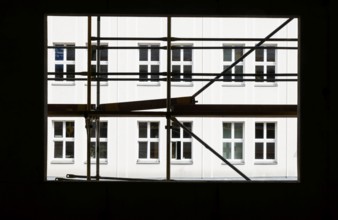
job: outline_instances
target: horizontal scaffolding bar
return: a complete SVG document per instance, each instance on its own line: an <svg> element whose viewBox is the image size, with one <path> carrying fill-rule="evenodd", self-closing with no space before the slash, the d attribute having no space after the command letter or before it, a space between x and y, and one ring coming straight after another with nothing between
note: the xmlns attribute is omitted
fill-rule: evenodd
<svg viewBox="0 0 338 220"><path fill-rule="evenodd" d="M171 36L170 41L260 41L264 39L265 38L188 38L176 37L172 37ZM130 40L131 41L135 41L140 40L140 41L144 40L149 41L147 40L162 41L166 41L169 39L166 37L92 37L93 41L98 39L103 40L109 40L126 41ZM273 38L266 41L288 41L286 42L293 41L298 41L298 39L296 38Z"/></svg>
<svg viewBox="0 0 338 220"><path fill-rule="evenodd" d="M48 49L63 48L67 48L82 49L88 49L88 47L86 46L74 46L69 45L65 46L47 46Z"/></svg>
<svg viewBox="0 0 338 220"><path fill-rule="evenodd" d="M162 181L165 179L157 179L159 180L153 179L137 178L131 178L115 177L110 177L100 176L98 177L99 179L114 180L131 181ZM74 178L87 178L87 176L83 175L77 175L71 174L67 174L66 177L71 179ZM92 176L92 179L97 178L97 176Z"/></svg>
<svg viewBox="0 0 338 220"><path fill-rule="evenodd" d="M275 80L267 79L258 80L254 79L216 79L215 82L296 82L299 80L295 79L273 79ZM95 78L91 80L95 82L98 81L102 82L109 81L128 81L149 82L155 82L166 81L166 78L152 79L145 80L141 80L138 78L107 78L101 79ZM199 78L194 78L187 80L174 78L170 78L172 82L191 82L210 81L210 78L203 78L205 79ZM47 80L52 81L62 82L65 81L87 81L86 78L65 79L48 78ZM268 76L266 75L260 75L263 76Z"/></svg>
<svg viewBox="0 0 338 220"><path fill-rule="evenodd" d="M261 49L272 49L289 50L298 50L298 47L287 47L269 46L263 46L259 47L253 46L220 46L222 47L214 46L172 46L172 50L179 49L201 49L205 50L210 49L254 49L252 48Z"/></svg>
<svg viewBox="0 0 338 220"><path fill-rule="evenodd" d="M166 99L156 99L152 100L138 101L127 102L115 103L111 103L103 104L99 105L99 110L102 111L125 111L142 110L157 109L166 107ZM178 98L171 98L171 101L172 105L188 105L195 104L195 100L191 97L182 97Z"/></svg>
<svg viewBox="0 0 338 220"><path fill-rule="evenodd" d="M226 105L219 104L215 105L173 105L172 115L176 117L266 117L270 117L274 118L297 117L297 105ZM166 117L166 111L124 111L118 110L110 111L106 110L104 111L100 110L86 111L77 111L79 110L70 111L64 110L60 107L58 110L52 109L48 105L48 117L82 117L85 115L89 116L116 117Z"/></svg>

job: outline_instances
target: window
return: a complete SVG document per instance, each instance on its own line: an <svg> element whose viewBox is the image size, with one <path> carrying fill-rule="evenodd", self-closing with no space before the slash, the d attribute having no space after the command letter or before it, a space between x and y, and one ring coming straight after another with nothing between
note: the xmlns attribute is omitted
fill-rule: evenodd
<svg viewBox="0 0 338 220"><path fill-rule="evenodd" d="M74 73L75 71L75 48L71 48L71 46L75 46L75 44L63 44L55 43L54 46L56 47L55 49L54 64L55 62L54 68L55 66L55 80L56 80L60 81L65 79L70 80L74 79L75 77Z"/></svg>
<svg viewBox="0 0 338 220"><path fill-rule="evenodd" d="M275 139L276 133L276 123L264 123L258 122L260 123L255 123L255 158L256 160L265 161L275 161L276 159L276 137Z"/></svg>
<svg viewBox="0 0 338 220"><path fill-rule="evenodd" d="M138 46L145 47L149 47L149 49L147 49L143 48L139 49L139 74L140 72L139 79L141 81L154 81L156 82L159 78L159 74L160 68L159 70L160 64L160 52L158 48L151 48L153 47L157 47L161 46L158 44L154 44L152 45L148 44L146 45L140 45Z"/></svg>
<svg viewBox="0 0 338 220"><path fill-rule="evenodd" d="M257 74L256 79L257 82L261 82L265 81L270 82L275 82L275 70L276 62L275 64L276 58L276 49L267 48L265 49L256 49L255 54L255 73Z"/></svg>
<svg viewBox="0 0 338 220"><path fill-rule="evenodd" d="M182 129L178 124L174 123L172 125L172 132L171 136L172 140L172 147L171 151L172 159L175 160L192 160L192 139L191 135ZM183 125L189 129L190 130L192 130L192 122L183 122Z"/></svg>
<svg viewBox="0 0 338 220"><path fill-rule="evenodd" d="M56 159L74 159L74 122L72 121L54 121L53 123L54 131L54 135L53 139L54 145L54 151L53 158Z"/></svg>
<svg viewBox="0 0 338 220"><path fill-rule="evenodd" d="M223 157L228 160L231 160L239 162L243 162L243 138L244 140L243 133L243 123L239 122L234 123L230 123L226 122L227 123L223 123L223 144L222 149Z"/></svg>
<svg viewBox="0 0 338 220"><path fill-rule="evenodd" d="M99 150L99 155L100 159L107 159L107 135L108 133L107 122L100 122L100 130L98 133L98 130L96 128L96 124L94 121L91 126L91 133L90 131L91 138L90 155L92 159L95 159L97 155L96 138L98 134L99 133L99 139L100 143Z"/></svg>
<svg viewBox="0 0 338 220"><path fill-rule="evenodd" d="M145 159L159 159L159 122L138 122L138 157L140 160Z"/></svg>
<svg viewBox="0 0 338 220"><path fill-rule="evenodd" d="M179 49L173 49L172 52L172 76L173 82L184 81L191 82L192 77L191 72L192 74L192 49L188 48L181 49L177 48ZM175 47L189 46L193 46L191 45L176 45Z"/></svg>
<svg viewBox="0 0 338 220"><path fill-rule="evenodd" d="M241 57L243 56L243 49L235 48L236 49L229 48L225 48L223 51L223 70L225 70L227 68L231 65ZM229 82L234 81L239 82L243 82L243 61L241 61L234 67L227 71L223 77L224 81ZM241 45L236 45L238 46L243 46ZM231 46L236 46L234 45L230 45ZM225 46L229 46L229 45L225 45Z"/></svg>
<svg viewBox="0 0 338 220"><path fill-rule="evenodd" d="M92 55L91 68L93 73L99 73L99 75L98 76L94 76L94 78L98 78L102 81L107 81L108 75L107 77L108 69L108 45L104 45L100 44L100 49L97 48L96 45L93 45L92 48ZM97 62L98 58L100 58L100 67L98 71L98 67Z"/></svg>

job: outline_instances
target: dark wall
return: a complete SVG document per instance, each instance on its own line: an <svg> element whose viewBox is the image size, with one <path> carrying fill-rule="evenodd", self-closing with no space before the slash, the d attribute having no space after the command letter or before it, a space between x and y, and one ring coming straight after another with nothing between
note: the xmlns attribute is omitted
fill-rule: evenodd
<svg viewBox="0 0 338 220"><path fill-rule="evenodd" d="M337 74L334 68L337 45L337 34L333 32L337 25L336 7L328 0L312 0L308 1L284 0L275 1L261 0L252 1L198 0L151 0L97 1L81 0L48 0L42 1L6 0L1 2L0 16L1 58L0 81L2 122L0 152L0 219L7 219L178 219L334 219L338 219L336 208L338 195L337 146L335 139L337 132L334 126L337 121L337 107L333 105L337 99ZM237 15L295 15L301 17L301 97L300 138L301 142L300 183L126 183L86 183L44 182L44 83L44 17L46 13L91 13L144 14Z"/></svg>

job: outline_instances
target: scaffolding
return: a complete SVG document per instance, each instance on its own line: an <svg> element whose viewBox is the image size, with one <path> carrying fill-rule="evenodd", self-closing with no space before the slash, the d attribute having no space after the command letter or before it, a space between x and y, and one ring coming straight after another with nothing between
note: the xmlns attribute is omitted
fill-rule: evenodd
<svg viewBox="0 0 338 220"><path fill-rule="evenodd" d="M261 48L264 43L270 41L298 42L298 38L272 38L277 32L283 28L293 20L293 18L289 18L264 38L187 38L173 37L171 33L172 27L172 16L167 16L167 37L101 37L101 16L97 16L97 37L92 37L92 16L87 16L88 22L87 38L88 42L87 47L75 46L48 46L47 49L62 48L66 48L83 49L87 50L87 72L74 72L72 75L85 76L87 78L73 78L64 80L81 81L87 81L87 104L48 104L48 117L84 117L86 122L87 140L87 175L81 175L69 174L64 178L55 178L59 181L71 181L75 179L82 179L88 181L97 180L146 181L172 181L171 176L171 160L170 155L172 122L180 126L184 131L188 133L207 149L231 168L247 181L251 179L242 172L195 134L188 128L178 121L177 117L183 116L188 117L298 117L298 105L237 105L215 104L197 104L196 97L217 81L227 81L227 79L219 79L258 48ZM133 178L111 177L105 177L100 175L100 163L99 158L100 146L100 140L99 135L96 135L96 175L91 175L90 140L91 123L95 122L97 131L100 131L100 117L166 117L166 178L162 180ZM148 47L140 46L127 46L101 47L101 40L134 41L145 41L149 40L166 42L167 46L156 46L150 48L155 49L166 50L167 54L167 72L147 73L149 75L157 75L161 77L152 79L152 81L162 81L167 83L166 99L144 100L104 104L100 104L100 81L139 81L139 78L128 78L128 76L140 75L140 72L113 72L103 73L99 71L93 72L91 65L92 48L97 50L97 69L100 70L100 51L103 49L119 50L124 49L132 50L149 49ZM190 81L205 81L209 82L190 96L176 98L172 98L171 93L171 83L180 80L174 77L182 73L173 73L171 69L171 51L175 49L210 50L227 49L249 49L243 55L220 73L191 73L191 77ZM188 46L178 47L171 44L176 41L259 41L255 46L240 46L204 47ZM298 73L278 73L273 76L282 78L275 78L274 81L287 82L298 82ZM255 82L258 74L242 73L240 81ZM264 46L264 49L289 50L295 50L299 51L299 43L297 47L288 47ZM91 86L93 81L97 82L96 91L96 103L92 105L91 98L92 91ZM126 78L101 78L102 75L113 76L123 76ZM164 107L167 111L148 111ZM47 76L55 75L55 72L47 72ZM215 78L197 78L203 76L207 76ZM92 45L92 41L96 41L96 46ZM47 78L47 80L55 80L55 78ZM228 79L228 81L235 81L232 79Z"/></svg>

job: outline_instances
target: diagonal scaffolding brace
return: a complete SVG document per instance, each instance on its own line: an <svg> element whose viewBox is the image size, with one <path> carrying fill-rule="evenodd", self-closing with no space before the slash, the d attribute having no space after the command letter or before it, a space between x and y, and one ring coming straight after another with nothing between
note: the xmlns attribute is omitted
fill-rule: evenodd
<svg viewBox="0 0 338 220"><path fill-rule="evenodd" d="M195 98L197 96L205 90L224 74L230 70L240 62L242 61L250 54L258 48L264 43L268 40L275 34L293 20L293 18L290 18L287 20L278 27L268 35L262 40L258 43L251 49L243 55L237 60L224 70L217 76L213 79L208 82L210 83L208 83L200 89L193 95L191 96Z"/></svg>

